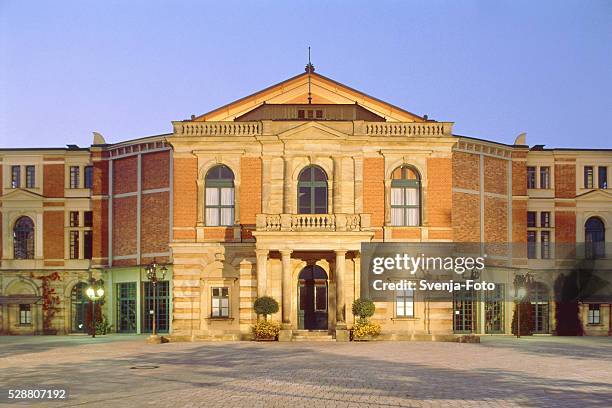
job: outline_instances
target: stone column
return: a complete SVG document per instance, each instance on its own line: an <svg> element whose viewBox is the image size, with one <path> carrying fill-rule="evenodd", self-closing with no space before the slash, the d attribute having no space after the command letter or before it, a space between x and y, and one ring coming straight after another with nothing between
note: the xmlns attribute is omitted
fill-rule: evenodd
<svg viewBox="0 0 612 408"><path fill-rule="evenodd" d="M257 296L259 297L266 296L267 292L267 264L269 251L265 249L257 249L256 251L257 261L256 265L257 283Z"/></svg>
<svg viewBox="0 0 612 408"><path fill-rule="evenodd" d="M281 250L282 274L282 323L284 329L290 329L291 320L290 316L291 310L291 259L292 250Z"/></svg>
<svg viewBox="0 0 612 408"><path fill-rule="evenodd" d="M291 256L292 250L281 250L282 278L282 324L278 339L280 341L292 341L291 318L291 295L292 291L291 276Z"/></svg>
<svg viewBox="0 0 612 408"><path fill-rule="evenodd" d="M345 312L345 289L344 284L345 276L345 260L346 250L335 250L336 259L335 264L336 286L336 302L337 326L341 326L346 327Z"/></svg>
<svg viewBox="0 0 612 408"><path fill-rule="evenodd" d="M346 323L345 314L345 270L345 262L346 250L335 250L336 259L335 260L336 295L336 341L349 341L349 334Z"/></svg>

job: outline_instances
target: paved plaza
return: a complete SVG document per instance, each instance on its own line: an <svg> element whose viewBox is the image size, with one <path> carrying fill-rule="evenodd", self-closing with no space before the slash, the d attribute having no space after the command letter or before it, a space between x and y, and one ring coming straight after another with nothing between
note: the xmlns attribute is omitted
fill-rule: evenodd
<svg viewBox="0 0 612 408"><path fill-rule="evenodd" d="M510 337L486 337L481 344L435 343L430 342L308 343L258 343L254 342L145 344L144 337L112 335L93 339L82 336L45 337L0 337L0 406L10 406L6 398L8 389L39 388L67 388L69 395L65 401L9 403L14 406L161 407L375 407L411 406L418 407L508 406L557 407L610 407L612 399L612 338L580 338L536 337L517 339Z"/></svg>

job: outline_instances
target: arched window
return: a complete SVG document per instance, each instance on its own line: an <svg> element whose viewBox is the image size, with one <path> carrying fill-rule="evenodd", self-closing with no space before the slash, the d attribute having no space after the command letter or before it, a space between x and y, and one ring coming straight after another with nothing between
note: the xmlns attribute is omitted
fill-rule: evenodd
<svg viewBox="0 0 612 408"><path fill-rule="evenodd" d="M409 166L402 166L395 169L392 174L391 191L391 225L396 226L419 226L421 222L420 206L421 200L420 187L421 189L420 177L417 171L413 168Z"/></svg>
<svg viewBox="0 0 612 408"><path fill-rule="evenodd" d="M219 165L210 169L207 173L205 179L205 214L207 226L226 226L233 225L234 221L234 175L230 168L224 165Z"/></svg>
<svg viewBox="0 0 612 408"><path fill-rule="evenodd" d="M89 300L85 293L87 286L86 282L78 282L73 288L71 294L71 300L72 332L86 332L85 320L88 304L89 306Z"/></svg>
<svg viewBox="0 0 612 408"><path fill-rule="evenodd" d="M601 258L605 257L605 227L603 221L598 217L590 217L585 224L585 256L589 259Z"/></svg>
<svg viewBox="0 0 612 408"><path fill-rule="evenodd" d="M14 253L14 259L34 259L34 224L31 218L23 216L19 218L15 223L13 231Z"/></svg>
<svg viewBox="0 0 612 408"><path fill-rule="evenodd" d="M317 166L308 166L303 169L299 175L298 180L298 213L303 214L327 214L327 202L328 194L327 177L324 171Z"/></svg>

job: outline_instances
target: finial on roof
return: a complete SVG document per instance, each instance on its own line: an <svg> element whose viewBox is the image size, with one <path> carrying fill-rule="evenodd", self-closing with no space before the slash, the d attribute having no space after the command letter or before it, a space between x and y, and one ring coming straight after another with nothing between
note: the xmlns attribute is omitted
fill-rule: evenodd
<svg viewBox="0 0 612 408"><path fill-rule="evenodd" d="M515 140L514 145L525 145L527 144L526 139L526 132L523 132L517 136Z"/></svg>
<svg viewBox="0 0 612 408"><path fill-rule="evenodd" d="M103 136L99 133L94 131L93 134L93 145L101 145L106 144L106 142Z"/></svg>
<svg viewBox="0 0 612 408"><path fill-rule="evenodd" d="M310 75L315 69L312 63L311 64L310 45L308 48L308 63L305 68L305 70L308 74L308 104L312 104L311 87L311 79Z"/></svg>
<svg viewBox="0 0 612 408"><path fill-rule="evenodd" d="M308 50L308 63L305 67L305 72L310 73L314 72L315 71L315 67L314 66L311 62L311 48L309 45Z"/></svg>

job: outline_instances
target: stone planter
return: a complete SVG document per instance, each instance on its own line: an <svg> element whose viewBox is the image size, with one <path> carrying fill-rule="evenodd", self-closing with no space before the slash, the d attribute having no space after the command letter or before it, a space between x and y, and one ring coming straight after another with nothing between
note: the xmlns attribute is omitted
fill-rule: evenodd
<svg viewBox="0 0 612 408"><path fill-rule="evenodd" d="M266 342L275 341L277 340L276 336L261 337L255 336L254 340L257 341Z"/></svg>
<svg viewBox="0 0 612 408"><path fill-rule="evenodd" d="M353 341L364 342L370 341L374 341L376 340L376 336L368 335L367 336L359 337L354 336L353 339Z"/></svg>

